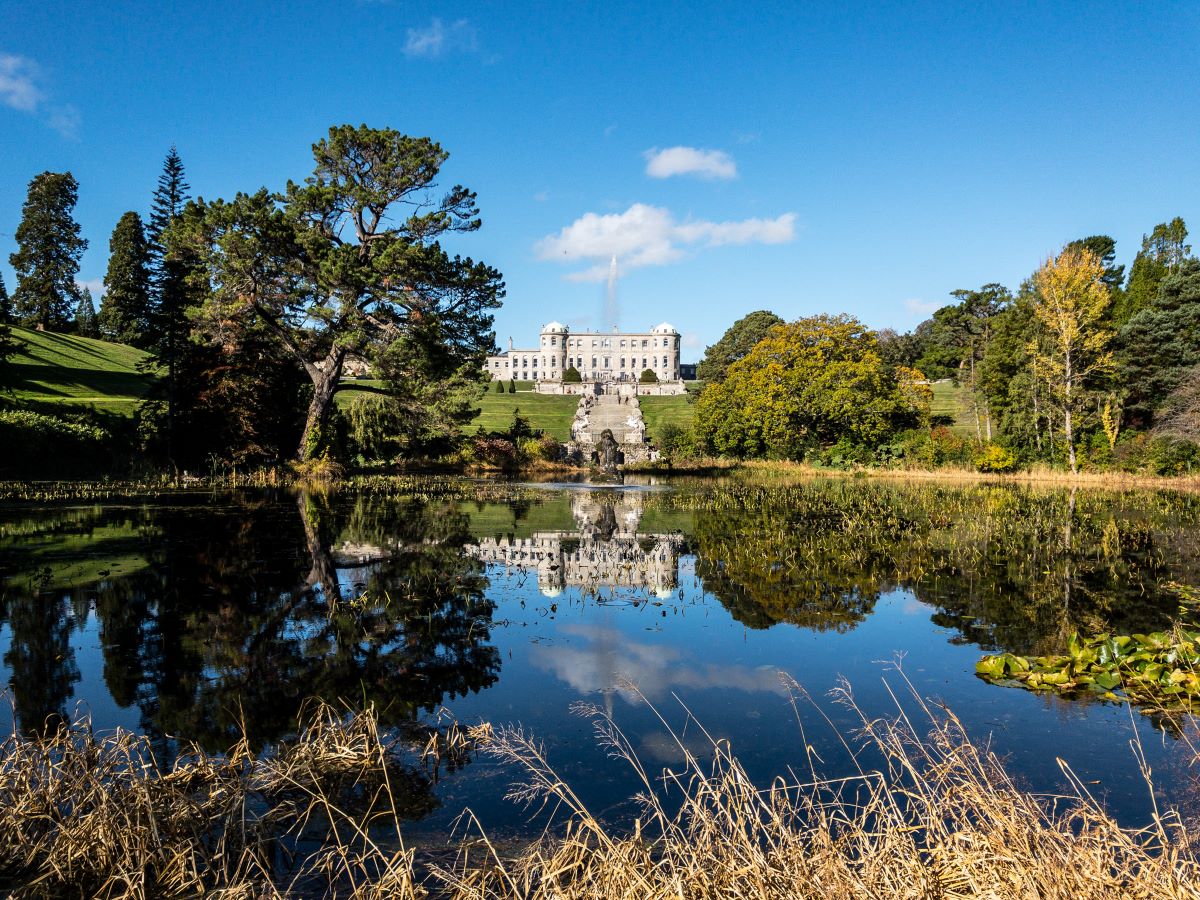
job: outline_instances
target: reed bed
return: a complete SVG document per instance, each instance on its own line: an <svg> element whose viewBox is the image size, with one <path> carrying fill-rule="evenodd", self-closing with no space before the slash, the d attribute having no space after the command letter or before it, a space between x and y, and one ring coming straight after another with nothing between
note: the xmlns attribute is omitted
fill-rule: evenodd
<svg viewBox="0 0 1200 900"><path fill-rule="evenodd" d="M455 729L446 741L427 744L488 753L523 773L511 799L559 810L542 839L515 853L499 852L469 812L461 820L456 863L421 860L394 837L380 841L381 826L400 827L390 788L398 756L370 711L351 715L316 706L298 737L267 757L252 758L242 743L218 759L193 750L167 768L157 767L145 739L123 733L101 738L79 723L44 738L13 736L0 749L0 875L14 896L427 898L637 898L989 898L1192 898L1200 895L1200 867L1183 823L1167 811L1141 830L1120 827L1065 764L1060 765L1071 790L1055 798L1031 794L1014 783L995 754L970 740L958 719L912 695L884 719L860 715L861 730L844 742L858 769L847 778L823 778L801 727L797 750L803 768L764 787L754 785L726 742L710 739L703 754L677 736L682 765L656 773L643 764L610 714L592 706L579 707L618 764L629 765L641 784L636 822L620 829L600 820L556 773L539 740L519 727ZM300 854L298 838L320 834L316 846ZM857 710L849 688L838 688L840 701Z"/></svg>

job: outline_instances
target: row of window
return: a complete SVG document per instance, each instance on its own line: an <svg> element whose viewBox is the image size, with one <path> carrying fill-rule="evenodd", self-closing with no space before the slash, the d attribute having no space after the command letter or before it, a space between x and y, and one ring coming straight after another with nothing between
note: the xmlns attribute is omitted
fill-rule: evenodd
<svg viewBox="0 0 1200 900"><path fill-rule="evenodd" d="M594 338L589 340L591 348L613 348L613 338ZM564 338L563 347L581 348L587 346L582 338ZM633 349L638 347L638 339L619 339L619 349ZM642 338L639 345L644 349L653 346L660 346L657 338ZM661 347L671 347L671 339L664 336L661 340ZM558 336L549 336L549 346L558 346ZM547 340L544 336L543 341L543 346ZM678 346L678 338L676 338L676 346Z"/></svg>
<svg viewBox="0 0 1200 900"><path fill-rule="evenodd" d="M538 357L529 357L513 358L512 363L514 368L538 368ZM566 366L573 366L581 369L585 364L585 357L567 357ZM636 368L637 359L633 358L619 357L619 368ZM641 368L654 368L658 366L657 357L641 357ZM612 367L612 357L603 357L603 368L607 369ZM665 355L661 359L661 365L664 369L670 365L669 357ZM497 359L492 362L495 369L501 369L504 365L503 360ZM592 356L591 361L591 368L598 368L598 357ZM556 359L551 358L548 368L557 369ZM544 356L542 366L547 367Z"/></svg>

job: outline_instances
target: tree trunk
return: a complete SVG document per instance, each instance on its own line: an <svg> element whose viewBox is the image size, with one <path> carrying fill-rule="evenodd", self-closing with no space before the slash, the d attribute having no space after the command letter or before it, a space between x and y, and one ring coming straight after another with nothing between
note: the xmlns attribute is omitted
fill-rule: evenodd
<svg viewBox="0 0 1200 900"><path fill-rule="evenodd" d="M1074 379L1071 354L1069 349L1065 356L1064 375L1064 438L1067 444L1069 462L1072 474L1078 474L1078 471L1073 432L1072 411L1074 399L1073 392Z"/></svg>
<svg viewBox="0 0 1200 900"><path fill-rule="evenodd" d="M305 426L297 452L297 458L302 462L308 460L315 449L322 428L327 418L329 409L340 378L346 353L344 349L334 347L322 362L315 364L306 364L305 368L314 385L314 394L309 406Z"/></svg>

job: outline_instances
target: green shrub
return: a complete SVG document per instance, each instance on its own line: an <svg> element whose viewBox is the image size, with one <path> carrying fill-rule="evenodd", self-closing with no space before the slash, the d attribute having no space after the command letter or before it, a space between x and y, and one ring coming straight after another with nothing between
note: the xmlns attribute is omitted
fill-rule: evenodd
<svg viewBox="0 0 1200 900"><path fill-rule="evenodd" d="M0 468L4 476L23 475L72 475L107 471L111 463L110 443L111 435L105 429L87 421L84 416L56 416L20 409L0 410Z"/></svg>
<svg viewBox="0 0 1200 900"><path fill-rule="evenodd" d="M508 393L516 393L516 385L514 380L510 379L508 386Z"/></svg>
<svg viewBox="0 0 1200 900"><path fill-rule="evenodd" d="M659 451L666 456L686 455L694 452L694 438L690 429L669 421L660 424L654 436L655 442Z"/></svg>
<svg viewBox="0 0 1200 900"><path fill-rule="evenodd" d="M505 393L505 388L504 383L500 380L496 380L494 383L496 393Z"/></svg>
<svg viewBox="0 0 1200 900"><path fill-rule="evenodd" d="M1185 439L1169 436L1158 436L1149 440L1146 447L1145 466L1154 474L1161 476L1171 476L1189 474L1200 471L1200 445Z"/></svg>
<svg viewBox="0 0 1200 900"><path fill-rule="evenodd" d="M525 439L519 446L520 454L532 460L547 462L556 462L563 456L563 445L551 436L543 434L542 435Z"/></svg>
<svg viewBox="0 0 1200 900"><path fill-rule="evenodd" d="M1005 473L1015 471L1019 465L1014 453L1007 448L991 442L987 442L979 448L974 457L974 463L978 471L985 473Z"/></svg>
<svg viewBox="0 0 1200 900"><path fill-rule="evenodd" d="M658 383L658 378L655 372L648 368L643 370L639 378L639 382L643 384L653 384Z"/></svg>
<svg viewBox="0 0 1200 900"><path fill-rule="evenodd" d="M576 384L582 382L582 378L580 373L574 366L570 366L562 373L562 383Z"/></svg>

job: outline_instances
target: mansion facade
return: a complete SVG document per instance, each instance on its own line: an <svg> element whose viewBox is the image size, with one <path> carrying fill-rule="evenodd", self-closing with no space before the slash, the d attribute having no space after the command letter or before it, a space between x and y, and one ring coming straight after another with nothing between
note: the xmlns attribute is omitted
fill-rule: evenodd
<svg viewBox="0 0 1200 900"><path fill-rule="evenodd" d="M508 351L487 358L486 368L492 380L532 380L539 392L577 392L578 385L562 387L562 374L572 366L579 372L583 382L600 384L617 383L636 384L645 369L654 372L660 384L681 384L680 351L680 336L674 327L665 322L646 332L582 332L572 334L566 325L551 321L540 330L540 347L533 349L514 349L511 345Z"/></svg>

